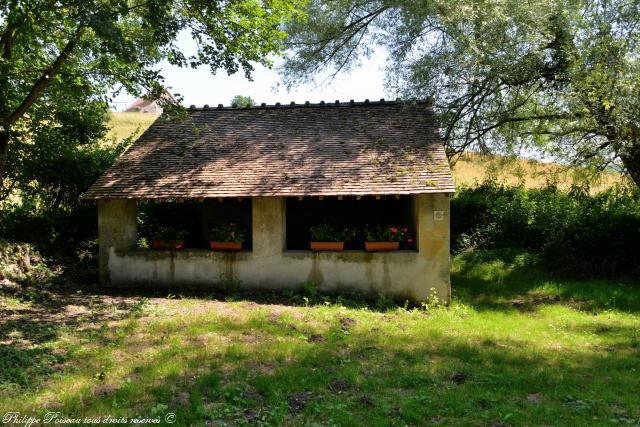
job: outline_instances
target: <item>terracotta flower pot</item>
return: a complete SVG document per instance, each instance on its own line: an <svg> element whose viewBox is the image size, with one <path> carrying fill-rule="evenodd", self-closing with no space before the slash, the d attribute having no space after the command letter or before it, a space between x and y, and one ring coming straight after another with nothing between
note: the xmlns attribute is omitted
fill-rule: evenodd
<svg viewBox="0 0 640 427"><path fill-rule="evenodd" d="M316 251L342 251L344 248L344 242L317 242L311 241L310 244L311 250Z"/></svg>
<svg viewBox="0 0 640 427"><path fill-rule="evenodd" d="M365 250L369 252L384 251L395 251L399 249L399 242L365 242Z"/></svg>
<svg viewBox="0 0 640 427"><path fill-rule="evenodd" d="M152 243L152 248L155 249L180 249L184 248L185 244L184 240L175 241L153 240Z"/></svg>
<svg viewBox="0 0 640 427"><path fill-rule="evenodd" d="M224 242L210 241L210 247L212 250L229 251L240 251L242 248L242 243L240 242Z"/></svg>

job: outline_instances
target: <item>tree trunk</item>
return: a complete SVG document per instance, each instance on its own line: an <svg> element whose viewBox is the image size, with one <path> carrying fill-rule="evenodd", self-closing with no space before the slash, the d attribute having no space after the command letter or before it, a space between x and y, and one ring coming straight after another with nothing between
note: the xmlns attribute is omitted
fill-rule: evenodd
<svg viewBox="0 0 640 427"><path fill-rule="evenodd" d="M4 131L0 131L0 183L2 183L6 170L8 158L8 152L9 136L8 132Z"/></svg>
<svg viewBox="0 0 640 427"><path fill-rule="evenodd" d="M640 188L640 144L634 144L631 148L626 150L623 154L619 154L621 159L630 176L636 185L636 186Z"/></svg>

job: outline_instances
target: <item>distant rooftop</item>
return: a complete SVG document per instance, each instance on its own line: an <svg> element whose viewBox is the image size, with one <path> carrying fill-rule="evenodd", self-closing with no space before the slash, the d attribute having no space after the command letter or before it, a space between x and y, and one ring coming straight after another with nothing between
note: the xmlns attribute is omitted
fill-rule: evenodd
<svg viewBox="0 0 640 427"><path fill-rule="evenodd" d="M428 102L374 101L365 100L361 102L280 103L250 107L218 106L189 107L186 117L161 116L84 195L84 199L127 198L153 199L176 198L201 198L271 196L327 196L416 194L454 191L453 180L431 106Z"/></svg>
<svg viewBox="0 0 640 427"><path fill-rule="evenodd" d="M126 108L126 112L137 112L155 114L160 114L164 111L158 100L151 99L146 97L143 97L136 100ZM167 90L165 89L161 97L163 99L167 102L172 103L176 103L178 102L174 96Z"/></svg>

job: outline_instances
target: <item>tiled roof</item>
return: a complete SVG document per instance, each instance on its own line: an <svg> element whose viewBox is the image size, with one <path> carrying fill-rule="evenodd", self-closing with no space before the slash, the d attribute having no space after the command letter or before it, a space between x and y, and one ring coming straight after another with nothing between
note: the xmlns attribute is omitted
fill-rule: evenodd
<svg viewBox="0 0 640 427"><path fill-rule="evenodd" d="M155 101L142 98L138 98L132 103L128 106L126 110L127 112L132 111L137 111L135 110L141 108L150 104Z"/></svg>
<svg viewBox="0 0 640 427"><path fill-rule="evenodd" d="M184 118L159 117L147 130L84 195L83 199L128 198L192 198L264 196L396 195L455 191L451 173L430 105L426 103L366 102L276 105L245 108L190 108Z"/></svg>

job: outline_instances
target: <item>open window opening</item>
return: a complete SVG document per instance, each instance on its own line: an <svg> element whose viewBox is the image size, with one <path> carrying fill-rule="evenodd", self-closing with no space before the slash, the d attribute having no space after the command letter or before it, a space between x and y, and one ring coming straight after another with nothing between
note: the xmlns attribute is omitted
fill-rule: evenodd
<svg viewBox="0 0 640 427"><path fill-rule="evenodd" d="M312 239L311 228L325 223L334 230L341 230L348 229L353 231L344 245L344 250L364 250L364 243L367 238L365 230L378 227L385 229L391 227L401 230L406 227L407 239L400 243L400 250L416 250L416 231L412 196L405 196L367 197L363 196L360 200L355 197L326 197L321 200L317 197L291 198L286 198L286 250L310 250L310 243Z"/></svg>
<svg viewBox="0 0 640 427"><path fill-rule="evenodd" d="M232 241L241 243L241 251L252 251L252 224L251 199L247 198L239 199L224 199L214 199L158 202L154 201L143 201L138 203L138 230L139 246L160 249L176 249L191 248L212 249L211 241Z"/></svg>

